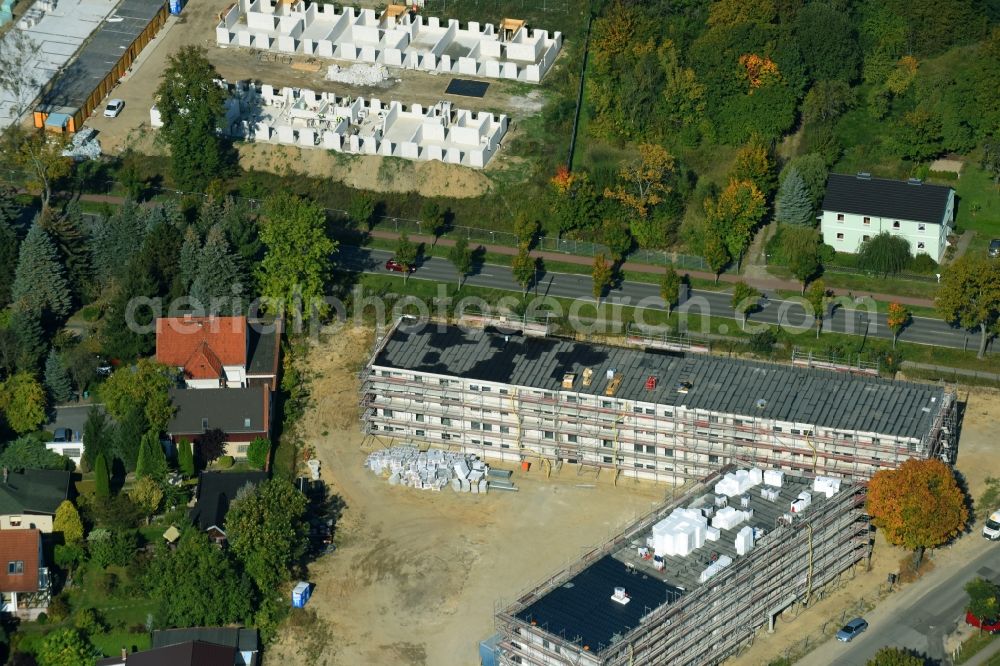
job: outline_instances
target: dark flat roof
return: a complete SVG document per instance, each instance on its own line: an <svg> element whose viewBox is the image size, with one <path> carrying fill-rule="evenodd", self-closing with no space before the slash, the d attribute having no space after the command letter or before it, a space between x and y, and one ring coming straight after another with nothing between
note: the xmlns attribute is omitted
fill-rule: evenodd
<svg viewBox="0 0 1000 666"><path fill-rule="evenodd" d="M605 372L613 368L623 379L614 397L618 398L815 425L820 427L919 438L929 431L944 396L944 388L786 365L768 364L700 354L683 355L589 343L559 338L539 338L514 334L506 335L490 329L465 329L433 323L425 325L403 323L395 329L374 361L373 365L564 392L561 386L564 373L577 373L572 392L602 396L609 382ZM591 386L582 386L583 368L593 369ZM648 376L657 376L657 389L645 388ZM675 391L680 382L691 383L686 395ZM760 399L767 402L762 408L757 406Z"/></svg>
<svg viewBox="0 0 1000 666"><path fill-rule="evenodd" d="M242 488L247 485L256 486L268 479L268 472L202 472L199 477L197 496L197 502L190 515L192 521L203 531L214 526L224 530L224 521L230 505Z"/></svg>
<svg viewBox="0 0 1000 666"><path fill-rule="evenodd" d="M199 435L209 430L218 429L228 434L243 433L269 433L270 392L262 387L201 389L171 388L168 393L177 410L168 423L168 432L173 435Z"/></svg>
<svg viewBox="0 0 1000 666"><path fill-rule="evenodd" d="M124 0L113 13L98 27L68 67L53 81L52 88L42 96L39 108L44 111L57 111L64 108L73 111L83 106L88 98L121 58L126 49L134 42L166 4L165 0Z"/></svg>
<svg viewBox="0 0 1000 666"><path fill-rule="evenodd" d="M10 471L5 483L0 475L0 515L19 514L25 513L54 515L58 506L68 498L71 475L70 471L31 469L26 469L18 472Z"/></svg>
<svg viewBox="0 0 1000 666"><path fill-rule="evenodd" d="M256 629L246 628L216 627L196 627L159 630L152 631L152 648L158 648L191 641L197 641L236 648L240 651L257 651L259 647L258 633Z"/></svg>
<svg viewBox="0 0 1000 666"><path fill-rule="evenodd" d="M247 375L277 375L278 365L280 354L280 324L260 323L249 320L247 328L249 339L249 357L247 371Z"/></svg>
<svg viewBox="0 0 1000 666"><path fill-rule="evenodd" d="M197 641L191 641L184 643L128 654L126 661L117 656L97 660L97 666L230 666L236 663L236 655L237 651L235 647L218 645Z"/></svg>
<svg viewBox="0 0 1000 666"><path fill-rule="evenodd" d="M680 593L676 588L657 579L640 573L630 573L624 563L607 555L517 614L518 618L529 623L534 623L554 635L560 636L571 642L579 639L581 645L586 646L594 653L612 644L614 638L623 636L638 625L642 617L666 602L675 600ZM611 600L616 586L624 587L631 600L626 606Z"/></svg>
<svg viewBox="0 0 1000 666"><path fill-rule="evenodd" d="M831 174L828 180L822 209L828 211L940 224L943 220L949 197L952 188L944 186L851 175Z"/></svg>

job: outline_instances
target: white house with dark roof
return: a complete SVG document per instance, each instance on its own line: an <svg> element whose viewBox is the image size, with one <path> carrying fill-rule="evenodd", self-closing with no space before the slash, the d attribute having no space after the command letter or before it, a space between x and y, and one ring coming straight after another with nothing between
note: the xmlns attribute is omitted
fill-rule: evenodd
<svg viewBox="0 0 1000 666"><path fill-rule="evenodd" d="M940 262L947 246L947 238L954 230L955 192L951 187L927 184L915 179L904 181L874 178L868 172L855 175L831 174L828 179L826 192L822 205L821 228L824 242L840 252L856 253L863 242L883 232L904 237L909 242L912 255L923 253Z"/></svg>

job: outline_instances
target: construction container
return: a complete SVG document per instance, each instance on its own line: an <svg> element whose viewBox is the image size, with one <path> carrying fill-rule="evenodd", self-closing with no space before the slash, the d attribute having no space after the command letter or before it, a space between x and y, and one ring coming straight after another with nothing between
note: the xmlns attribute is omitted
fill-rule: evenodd
<svg viewBox="0 0 1000 666"><path fill-rule="evenodd" d="M292 589L292 606L296 608L304 608L311 596L311 584L307 582L300 582Z"/></svg>
<svg viewBox="0 0 1000 666"><path fill-rule="evenodd" d="M521 466L521 470L524 472L528 472L530 469L530 465L531 465L529 461L522 461Z"/></svg>

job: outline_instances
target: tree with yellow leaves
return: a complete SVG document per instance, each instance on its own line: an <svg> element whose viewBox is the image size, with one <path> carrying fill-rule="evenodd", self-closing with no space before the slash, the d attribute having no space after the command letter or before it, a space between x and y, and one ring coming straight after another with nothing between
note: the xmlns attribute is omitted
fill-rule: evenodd
<svg viewBox="0 0 1000 666"><path fill-rule="evenodd" d="M676 172L675 158L662 146L646 143L638 145L638 159L624 165L619 172L620 183L615 189L605 188L605 197L617 200L641 217L647 217L650 208L662 202L664 198L673 188L672 182Z"/></svg>
<svg viewBox="0 0 1000 666"><path fill-rule="evenodd" d="M723 241L728 254L737 261L738 266L756 228L763 218L766 210L766 203L764 195L752 181L732 179L727 187L715 198L706 199L705 206L708 227L714 235L718 235Z"/></svg>
<svg viewBox="0 0 1000 666"><path fill-rule="evenodd" d="M750 181L768 198L773 194L777 187L777 177L774 160L770 148L758 135L754 135L748 142L737 151L736 157L730 174L730 178L741 181Z"/></svg>

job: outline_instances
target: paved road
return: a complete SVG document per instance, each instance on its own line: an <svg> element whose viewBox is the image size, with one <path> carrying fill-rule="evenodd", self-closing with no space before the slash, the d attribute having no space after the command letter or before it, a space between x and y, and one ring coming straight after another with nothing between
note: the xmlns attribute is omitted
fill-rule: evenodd
<svg viewBox="0 0 1000 666"><path fill-rule="evenodd" d="M884 314L875 313L844 298L823 324L823 330L872 337L892 339ZM914 317L912 322L901 334L899 339L906 342L946 347L976 349L978 337L953 327L938 319ZM747 326L752 331L754 323L780 324L787 329L813 334L812 318L806 316L801 300L785 300L765 299L760 309L749 316ZM592 279L587 275L544 272L531 292L543 296L552 296L593 302ZM658 286L650 283L625 281L609 292L606 301L623 305L659 309L663 308ZM709 314L714 317L738 319L731 305L731 293L694 290L688 300L677 309L681 312ZM345 269L370 273L392 274L384 268L385 261L393 255L390 251L345 246L341 248L342 265ZM485 264L466 280L469 285L521 292L508 266ZM453 284L457 284L458 274L451 262L441 258L426 258L411 278ZM727 333L722 328L712 331L691 328L692 333ZM584 308L580 313L585 316L590 313Z"/></svg>
<svg viewBox="0 0 1000 666"><path fill-rule="evenodd" d="M894 646L914 650L940 663L945 663L944 637L955 629L958 623L964 621L964 610L967 598L963 588L966 582L978 576L1000 582L1000 544L984 541L974 546L974 552L968 561L957 568L938 568L922 580L890 598L866 617L870 623L869 630L847 645L832 639L797 662L800 666L863 666L881 647ZM980 539L976 533L964 538Z"/></svg>

